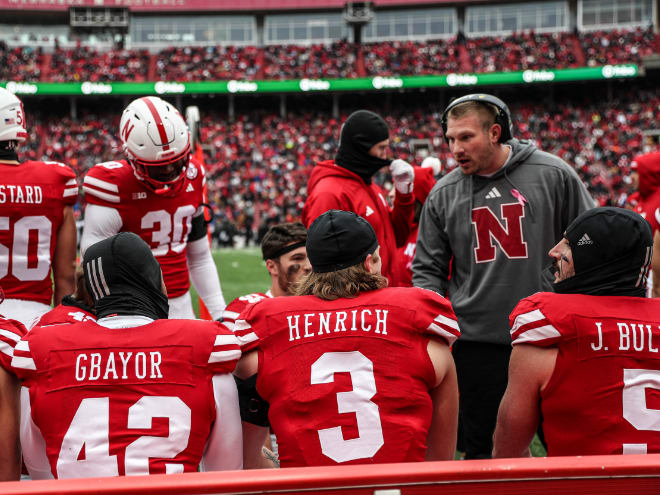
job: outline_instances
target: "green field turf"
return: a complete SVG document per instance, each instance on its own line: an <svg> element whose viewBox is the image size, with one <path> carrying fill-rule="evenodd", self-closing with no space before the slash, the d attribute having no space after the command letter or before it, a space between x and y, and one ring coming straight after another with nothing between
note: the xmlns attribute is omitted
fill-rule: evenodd
<svg viewBox="0 0 660 495"><path fill-rule="evenodd" d="M270 278L266 269L265 264L261 257L261 248L247 248L245 249L219 249L212 252L219 273L225 299L227 303L240 296L256 292L265 292L270 286ZM536 435L531 446L532 456L546 456L545 450ZM198 311L197 294L192 288L193 302L196 314Z"/></svg>
<svg viewBox="0 0 660 495"><path fill-rule="evenodd" d="M270 286L270 279L263 260L260 248L248 248L244 249L221 249L213 250L213 255L218 271L226 303L229 303L237 297L256 292L266 292ZM192 298L196 314L198 314L198 299L196 293L192 288Z"/></svg>

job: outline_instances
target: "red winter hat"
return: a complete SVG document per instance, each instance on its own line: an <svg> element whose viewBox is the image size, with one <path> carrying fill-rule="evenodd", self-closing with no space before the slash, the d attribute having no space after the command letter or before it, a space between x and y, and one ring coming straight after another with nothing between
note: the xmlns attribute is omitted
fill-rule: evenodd
<svg viewBox="0 0 660 495"><path fill-rule="evenodd" d="M413 192L416 200L423 204L425 201L436 182L432 168L423 168L418 166L414 166L415 175Z"/></svg>

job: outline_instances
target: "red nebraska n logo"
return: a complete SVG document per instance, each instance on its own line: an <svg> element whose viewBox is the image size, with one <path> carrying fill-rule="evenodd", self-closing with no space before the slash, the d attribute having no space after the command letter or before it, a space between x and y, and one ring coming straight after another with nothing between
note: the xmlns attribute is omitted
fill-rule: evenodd
<svg viewBox="0 0 660 495"><path fill-rule="evenodd" d="M127 141L131 133L135 126L136 125L131 125L131 124L130 120L127 120L122 130L121 131L123 141Z"/></svg>
<svg viewBox="0 0 660 495"><path fill-rule="evenodd" d="M513 259L527 258L527 243L523 240L522 223L521 219L525 217L523 205L517 203L501 204L501 216L504 221L504 226L488 206L472 209L472 222L475 228L477 240L477 245L474 250L476 264L496 260L496 248L493 241L497 242L501 249L508 258Z"/></svg>

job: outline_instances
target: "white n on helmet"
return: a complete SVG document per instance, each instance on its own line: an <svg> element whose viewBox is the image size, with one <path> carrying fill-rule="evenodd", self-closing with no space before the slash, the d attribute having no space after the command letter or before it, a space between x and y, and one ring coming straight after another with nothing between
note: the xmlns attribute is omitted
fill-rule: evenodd
<svg viewBox="0 0 660 495"><path fill-rule="evenodd" d="M25 116L22 102L12 93L4 88L0 88L0 141L13 141L24 142L27 138L27 132L25 126Z"/></svg>
<svg viewBox="0 0 660 495"><path fill-rule="evenodd" d="M131 102L124 111L121 118L119 130L125 154L137 177L157 193L161 194L175 192L183 182L190 157L190 137L188 128L180 113L169 103L157 97L143 97Z"/></svg>

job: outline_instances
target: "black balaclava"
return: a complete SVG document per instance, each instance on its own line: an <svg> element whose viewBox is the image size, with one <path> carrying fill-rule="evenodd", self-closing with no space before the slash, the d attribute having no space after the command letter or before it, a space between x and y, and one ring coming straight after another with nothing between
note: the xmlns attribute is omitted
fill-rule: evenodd
<svg viewBox="0 0 660 495"><path fill-rule="evenodd" d="M372 254L378 248L378 241L374 230L367 220L352 212L337 210L329 210L317 218L310 226L308 230L306 247L308 257L314 273L323 273L341 270L360 263L365 260L368 254Z"/></svg>
<svg viewBox="0 0 660 495"><path fill-rule="evenodd" d="M18 161L18 157L16 149L17 143L16 141L4 141L0 143L0 160L5 161Z"/></svg>
<svg viewBox="0 0 660 495"><path fill-rule="evenodd" d="M90 246L85 253L83 260L83 268L86 287L94 302L94 308L98 318L114 315L140 315L155 319L167 319L169 310L168 299L161 289L162 276L160 266L146 243L134 233L123 232Z"/></svg>
<svg viewBox="0 0 660 495"><path fill-rule="evenodd" d="M629 210L611 207L602 207L590 210L577 217L568 227L565 234L571 248L575 275L557 283L553 284L555 292L560 293L595 295L611 295L645 297L646 291L646 278L651 261L653 242L650 225L638 214Z"/></svg>
<svg viewBox="0 0 660 495"><path fill-rule="evenodd" d="M341 130L339 148L335 158L336 164L360 176L367 184L371 183L371 177L380 169L391 164L391 160L383 159L369 155L369 150L376 144L389 138L389 130L387 124L382 117L370 111L364 110L358 110L350 115L344 123Z"/></svg>

